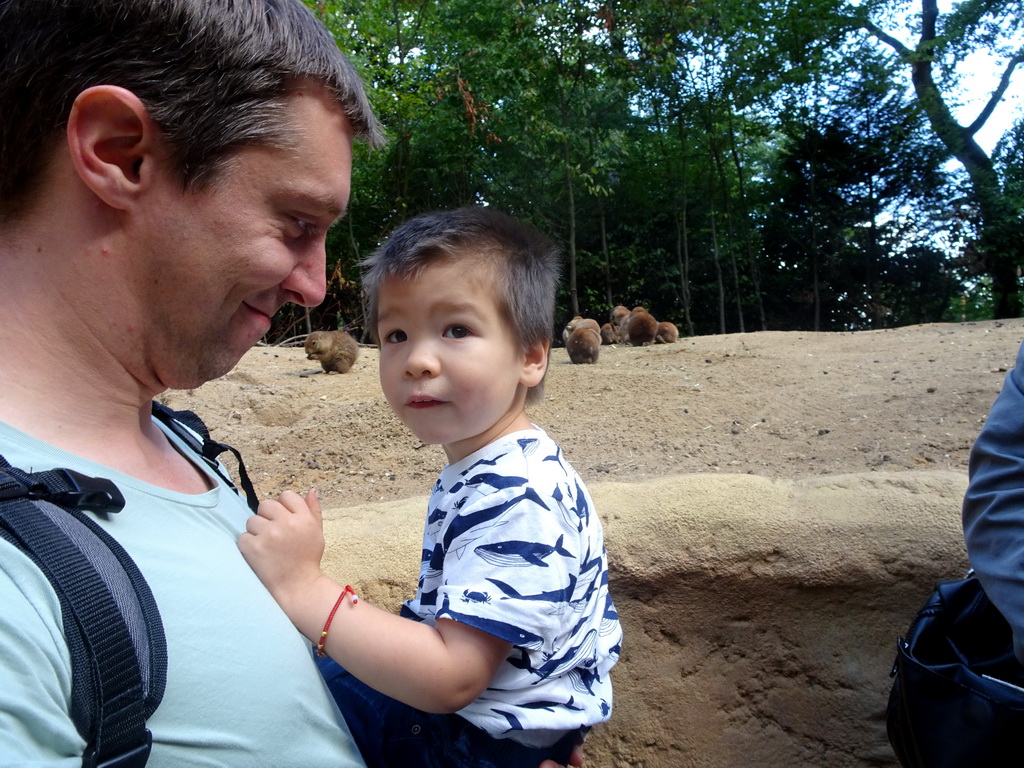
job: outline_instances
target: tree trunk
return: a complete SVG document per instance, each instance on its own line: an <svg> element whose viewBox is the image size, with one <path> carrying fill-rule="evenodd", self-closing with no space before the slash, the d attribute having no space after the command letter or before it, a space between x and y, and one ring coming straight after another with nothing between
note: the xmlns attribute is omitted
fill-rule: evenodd
<svg viewBox="0 0 1024 768"><path fill-rule="evenodd" d="M680 272L680 283L681 299L683 304L684 318L688 335L692 337L695 333L691 310L691 297L689 283L689 255L687 225L687 198L686 189L684 183L684 195L681 210L676 212L676 249Z"/></svg>
<svg viewBox="0 0 1024 768"><path fill-rule="evenodd" d="M730 149L737 175L738 191L742 209L740 213L740 218L742 230L742 244L746 253L754 297L760 323L760 330L767 330L767 323L761 290L759 269L757 255L752 242L744 174L736 143L736 135L733 129L732 112L730 112Z"/></svg>
<svg viewBox="0 0 1024 768"><path fill-rule="evenodd" d="M576 235L575 205L569 142L563 142L566 179L566 183L568 218L568 264L569 268L568 283L570 299L570 316L580 315L577 286Z"/></svg>
<svg viewBox="0 0 1024 768"><path fill-rule="evenodd" d="M606 292L606 299L609 310L615 306L613 295L611 282L610 255L608 247L606 228L606 214L604 204L602 199L599 207L601 244L603 259L603 264Z"/></svg>
<svg viewBox="0 0 1024 768"><path fill-rule="evenodd" d="M725 173L720 148L716 139L711 139L710 146L715 171L718 177L718 185L721 192L723 213L726 219L727 246L733 283L734 296L738 318L738 332L744 332L744 325L742 299L739 281L739 275L735 253L735 236L733 231L731 205L728 180ZM718 253L717 236L716 237L716 262L719 257ZM726 333L723 320L723 333Z"/></svg>
<svg viewBox="0 0 1024 768"><path fill-rule="evenodd" d="M713 258L716 274L716 280L718 292L719 324L719 333L726 334L725 300L724 281L721 264L718 241L716 221L717 217L716 212L713 208L710 213L710 218L712 237L712 246Z"/></svg>
<svg viewBox="0 0 1024 768"><path fill-rule="evenodd" d="M809 176L811 209L813 213L811 223L811 248L812 270L813 318L813 331L817 332L821 330L821 302L818 231L816 185L816 170L812 164Z"/></svg>
<svg viewBox="0 0 1024 768"><path fill-rule="evenodd" d="M1018 317L1021 311L1020 284L1017 266L1024 257L1021 243L1015 243L1003 236L1002 231L1013 219L1014 209L1002 193L998 176L991 159L975 140L975 131L957 124L933 79L931 61L926 61L912 63L912 80L918 99L933 129L949 152L961 163L967 173L982 224L981 249L983 264L992 279L995 318ZM925 0L925 5L933 4L934 0Z"/></svg>

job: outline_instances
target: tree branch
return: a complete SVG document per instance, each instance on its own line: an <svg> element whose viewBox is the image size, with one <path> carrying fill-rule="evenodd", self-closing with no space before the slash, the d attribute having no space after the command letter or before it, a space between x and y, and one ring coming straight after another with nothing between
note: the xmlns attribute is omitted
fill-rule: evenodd
<svg viewBox="0 0 1024 768"><path fill-rule="evenodd" d="M911 50L899 40L889 34L877 26L872 21L865 19L861 24L864 29L881 41L893 48L901 57L907 57L911 54Z"/></svg>
<svg viewBox="0 0 1024 768"><path fill-rule="evenodd" d="M939 14L937 0L922 0L922 25L921 42L922 44L934 41L936 37L936 25Z"/></svg>
<svg viewBox="0 0 1024 768"><path fill-rule="evenodd" d="M996 89L991 95L985 106L971 125L966 129L969 134L973 135L983 126L1001 100L1009 84L1013 71L1017 65L1024 62L1024 45L1011 59L1003 73Z"/></svg>

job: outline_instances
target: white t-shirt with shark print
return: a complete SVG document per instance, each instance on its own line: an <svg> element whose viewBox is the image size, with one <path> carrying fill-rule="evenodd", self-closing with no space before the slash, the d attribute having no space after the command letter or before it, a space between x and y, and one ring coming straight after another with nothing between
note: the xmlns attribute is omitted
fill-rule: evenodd
<svg viewBox="0 0 1024 768"><path fill-rule="evenodd" d="M497 738L511 738L530 746L548 746L569 731L608 720L613 705L609 671L619 657L622 632L608 588L608 569L601 525L587 489L558 446L542 429L531 429L510 434L442 470L429 500L417 597L404 603L403 615L429 622L442 617L463 623L513 643L513 649L486 691L458 714Z"/></svg>

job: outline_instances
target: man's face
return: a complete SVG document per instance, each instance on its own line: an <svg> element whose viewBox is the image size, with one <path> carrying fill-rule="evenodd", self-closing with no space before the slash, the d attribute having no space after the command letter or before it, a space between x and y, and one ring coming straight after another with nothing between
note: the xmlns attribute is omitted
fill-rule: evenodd
<svg viewBox="0 0 1024 768"><path fill-rule="evenodd" d="M349 199L353 133L347 117L324 89L308 85L291 95L290 113L294 128L289 149L255 146L241 150L209 187L198 193L182 192L178 182L166 173L146 210L136 263L130 266L135 282L133 294L141 299L136 311L144 332L130 334L141 342L143 377L154 377L153 388L191 388L224 374L269 330L272 316L287 302L316 307L325 296L325 240L327 228L343 213Z"/></svg>

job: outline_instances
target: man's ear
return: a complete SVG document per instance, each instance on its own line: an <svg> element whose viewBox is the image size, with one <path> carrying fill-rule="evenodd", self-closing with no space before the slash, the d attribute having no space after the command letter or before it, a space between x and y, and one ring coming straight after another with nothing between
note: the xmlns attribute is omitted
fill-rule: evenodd
<svg viewBox="0 0 1024 768"><path fill-rule="evenodd" d="M129 91L116 86L101 85L89 88L80 93L72 106L67 127L67 140L72 162L81 180L102 200L112 207L120 209L144 187L146 180L152 176L150 166L156 162L154 151L158 145L158 129L139 98Z"/></svg>
<svg viewBox="0 0 1024 768"><path fill-rule="evenodd" d="M520 383L528 387L536 386L543 380L548 364L550 348L550 341L546 340L532 344L525 353Z"/></svg>

